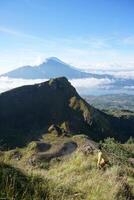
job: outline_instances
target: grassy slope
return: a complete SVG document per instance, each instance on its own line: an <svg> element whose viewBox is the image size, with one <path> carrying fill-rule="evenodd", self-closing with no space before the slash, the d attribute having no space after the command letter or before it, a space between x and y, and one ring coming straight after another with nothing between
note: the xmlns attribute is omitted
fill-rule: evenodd
<svg viewBox="0 0 134 200"><path fill-rule="evenodd" d="M41 178L33 176L29 176L21 172L20 170L13 167L9 165L2 163L0 163L0 199L4 199L27 200L34 199L38 200L42 199L46 199L47 195L47 185L45 185L43 180Z"/></svg>
<svg viewBox="0 0 134 200"><path fill-rule="evenodd" d="M43 161L35 166L29 166L26 161L31 155L37 151L35 142L31 143L28 147L21 149L16 150L22 153L22 158L18 161L11 158L12 152L13 151L9 151L0 157L1 161L9 164L20 169L24 173L28 176L37 177L41 177L44 190L47 195L47 199L54 200L64 199L65 200L99 200L127 200L125 199L132 200L132 191L130 191L131 187L134 183L133 176L133 168L126 163L126 159L129 153L128 149L134 149L133 143L130 148L130 145L123 146L113 141L112 142L106 141L104 147L109 153L113 147L114 151L109 156L111 162L111 166L106 169L106 171L98 170L96 167L97 153L95 150L93 154L85 155L79 149L72 154L62 157L58 159L54 159L49 162L47 161ZM84 136L76 136L68 138L66 137L58 138L53 135L45 135L44 141L54 143L59 142L65 142L71 139L79 144L84 144L85 138ZM116 157L122 155L122 151L127 153L124 154L120 163L117 161ZM40 188L36 187L35 190L38 194ZM41 198L45 200L45 197ZM35 197L32 199L36 199Z"/></svg>

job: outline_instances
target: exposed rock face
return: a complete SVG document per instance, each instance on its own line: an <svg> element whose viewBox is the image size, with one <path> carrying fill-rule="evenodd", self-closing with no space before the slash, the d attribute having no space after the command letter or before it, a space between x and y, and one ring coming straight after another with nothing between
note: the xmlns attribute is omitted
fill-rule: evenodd
<svg viewBox="0 0 134 200"><path fill-rule="evenodd" d="M97 149L97 145L93 142L94 141L86 140L84 144L80 146L79 151L80 151L86 155L91 154L95 151L93 150L95 150Z"/></svg>
<svg viewBox="0 0 134 200"><path fill-rule="evenodd" d="M54 125L52 125L48 128L48 132L51 132L49 133L54 132L56 132L54 133L58 136L62 135L62 133L63 133L61 128L59 126L52 124Z"/></svg>

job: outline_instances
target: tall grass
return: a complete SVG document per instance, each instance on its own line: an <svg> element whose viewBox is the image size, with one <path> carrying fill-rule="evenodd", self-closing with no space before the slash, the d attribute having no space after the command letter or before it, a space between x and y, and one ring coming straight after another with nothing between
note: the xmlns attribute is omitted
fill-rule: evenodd
<svg viewBox="0 0 134 200"><path fill-rule="evenodd" d="M131 196L131 191L128 185L125 177L120 176L120 169L118 166L114 166L109 168L105 171L103 171L96 169L96 160L95 156L84 157L81 153L74 155L69 159L61 163L56 164L55 166L51 167L47 173L47 175L52 182L55 183L54 193L51 193L51 194L53 198L53 194L58 197L59 193L59 191L64 191L64 199L73 199L98 200L117 200L121 199L122 200L131 199L132 195Z"/></svg>
<svg viewBox="0 0 134 200"><path fill-rule="evenodd" d="M0 199L4 199L11 200L11 199L18 200L30 200L34 199L37 200L46 199L47 195L47 184L43 184L45 183L38 177L32 177L24 175L23 173L16 169L8 165L2 164L0 164Z"/></svg>
<svg viewBox="0 0 134 200"><path fill-rule="evenodd" d="M126 160L131 154L128 149L128 145L126 149L126 147L112 140L108 139L103 145L105 149L108 153L113 154L109 158L111 162L111 166L107 166L106 170L101 170L97 169L96 165L97 161L97 153L95 150L93 154L85 155L79 150L67 156L60 158L60 160L52 160L49 162L49 167L45 168L40 167L40 165L35 167L29 166L26 161L35 151L36 147L35 143L31 143L27 148L23 149L16 149L22 153L22 158L18 161L12 159L10 155L11 152L6 152L5 155L1 156L1 161L3 157L3 162L10 163L10 164L19 168L19 170L15 169L10 166L2 164L0 166L0 198L4 197L8 199L23 200L80 200L132 200L134 197L132 193L131 188L134 184L133 173L133 168L127 164ZM84 139L74 136L73 140L77 141L79 144L86 140ZM118 156L121 157L121 160L114 159ZM55 138L53 138L53 143L55 143ZM48 163L44 160L44 165ZM64 137L59 140L64 140ZM20 172L23 171L24 173Z"/></svg>

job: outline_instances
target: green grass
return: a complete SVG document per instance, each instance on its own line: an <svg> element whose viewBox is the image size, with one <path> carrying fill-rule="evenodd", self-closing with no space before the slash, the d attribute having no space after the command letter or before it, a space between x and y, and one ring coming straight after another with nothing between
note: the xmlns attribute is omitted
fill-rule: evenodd
<svg viewBox="0 0 134 200"><path fill-rule="evenodd" d="M55 191L55 195L57 192L57 197L58 195L57 191L61 190L61 188L64 188L64 199L69 199L69 196L74 198L74 199L97 200L95 199L104 200L123 199L125 200L128 195L128 200L130 194L129 187L125 178L125 177L120 176L120 167L116 166L113 166L109 168L105 171L98 170L96 167L96 155L92 155L87 157L80 153L76 153L78 154L75 154L70 158L66 160L61 163L58 163L51 167L47 173L47 177L54 182L56 186ZM124 190L126 190L125 194ZM75 195L77 196L75 199Z"/></svg>
<svg viewBox="0 0 134 200"><path fill-rule="evenodd" d="M103 144L104 148L108 153L112 153L112 157L109 157L111 165L106 168L106 170L101 170L97 169L96 165L97 161L97 150L92 154L84 155L79 149L73 153L69 155L63 157L59 159L53 159L50 161L42 161L42 165L33 166L29 166L26 161L32 154L36 153L36 142L31 142L27 147L16 149L22 154L22 158L18 161L13 159L11 155L12 151L5 152L5 155L0 155L0 161L10 165L1 165L0 172L0 187L2 188L0 197L4 197L1 195L9 195L5 198L12 199L16 194L15 200L24 199L32 199L36 200L40 199L55 200L131 200L134 196L134 184L133 169L125 160L132 154L129 147L129 146L134 144L120 144L112 139L107 139ZM87 138L86 136L82 135L73 136L67 137L55 137L54 134L48 134L44 136L44 141L53 144L58 143L58 144L72 140L77 142L78 146L83 145ZM112 158L117 156L122 157L119 164L116 159Z"/></svg>
<svg viewBox="0 0 134 200"><path fill-rule="evenodd" d="M24 175L21 171L10 166L1 163L0 166L0 199L10 199L21 200L25 200L36 199L34 200L46 199L47 195L47 184L44 184L44 180L43 182L39 177L32 176L28 176Z"/></svg>

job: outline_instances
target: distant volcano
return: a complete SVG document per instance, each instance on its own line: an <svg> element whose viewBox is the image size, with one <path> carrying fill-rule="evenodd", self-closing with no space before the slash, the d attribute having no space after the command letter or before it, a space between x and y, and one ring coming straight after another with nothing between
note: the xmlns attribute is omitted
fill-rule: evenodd
<svg viewBox="0 0 134 200"><path fill-rule="evenodd" d="M68 64L67 64L55 57L51 57L47 59L46 60L46 61L41 64L37 66L31 67L33 66L24 66L1 75L2 76L6 76L10 78L14 78L31 79L47 79L54 78L58 77L63 76L67 77L69 79L88 78L92 77L97 78L110 78L109 75L100 75L89 73L84 72L73 67Z"/></svg>

